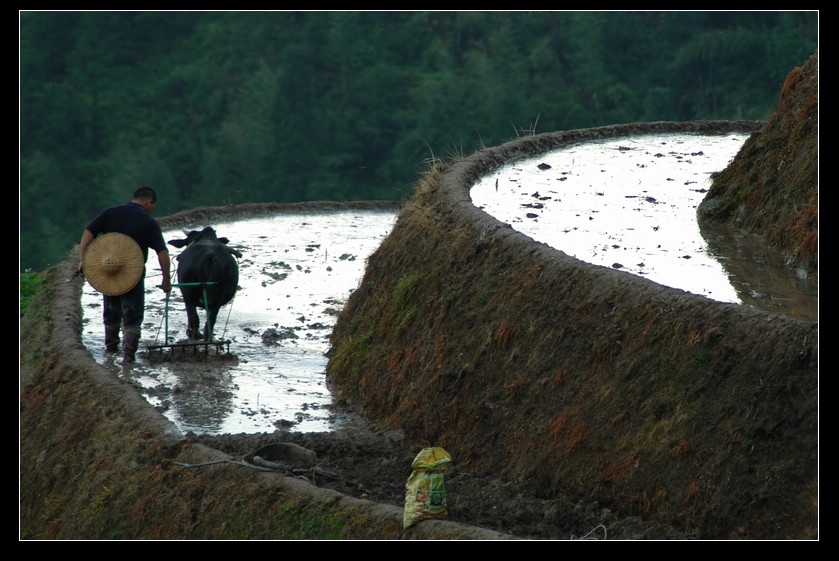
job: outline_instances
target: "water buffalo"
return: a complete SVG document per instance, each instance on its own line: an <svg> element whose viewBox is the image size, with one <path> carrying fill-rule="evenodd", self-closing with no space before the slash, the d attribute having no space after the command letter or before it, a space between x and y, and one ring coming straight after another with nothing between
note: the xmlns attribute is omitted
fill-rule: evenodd
<svg viewBox="0 0 839 561"><path fill-rule="evenodd" d="M177 258L177 277L184 300L188 318L187 336L191 339L199 339L199 318L196 308L206 309L206 322L203 334L205 340L212 340L213 330L220 307L230 302L237 291L239 274L237 261L234 257L242 257L240 252L227 246L229 239L217 236L215 230L209 226L200 231L190 231L184 239L168 240L169 245L179 248L187 247Z"/></svg>

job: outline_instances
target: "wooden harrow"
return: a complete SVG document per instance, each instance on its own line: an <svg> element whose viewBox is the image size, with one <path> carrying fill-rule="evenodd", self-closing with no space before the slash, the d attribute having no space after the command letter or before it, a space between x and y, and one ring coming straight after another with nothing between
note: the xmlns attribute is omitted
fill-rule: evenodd
<svg viewBox="0 0 839 561"><path fill-rule="evenodd" d="M148 345L147 348L150 354L163 353L167 349L171 351L170 355L174 358L176 354L181 357L185 357L188 353L192 356L201 356L208 357L210 349L214 348L218 356L229 355L229 348L231 341L227 339L216 340L210 333L210 339L205 339L185 342L169 343L168 328L168 319L169 295L167 295L165 305L164 319L165 318L164 344L160 344ZM203 282L181 283L173 284L172 287L195 286L202 286L204 289L203 293L205 308L205 312L209 309L206 286L217 283L212 281Z"/></svg>

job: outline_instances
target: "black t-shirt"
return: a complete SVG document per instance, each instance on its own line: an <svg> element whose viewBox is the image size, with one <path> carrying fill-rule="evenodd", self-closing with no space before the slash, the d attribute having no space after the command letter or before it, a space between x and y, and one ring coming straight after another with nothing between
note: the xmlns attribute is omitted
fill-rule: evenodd
<svg viewBox="0 0 839 561"><path fill-rule="evenodd" d="M106 208L88 224L87 228L95 237L103 233L116 232L126 234L135 240L142 249L145 263L148 257L148 249L152 248L156 253L166 249L166 247L161 228L157 220L140 205L136 203L131 202L124 204Z"/></svg>

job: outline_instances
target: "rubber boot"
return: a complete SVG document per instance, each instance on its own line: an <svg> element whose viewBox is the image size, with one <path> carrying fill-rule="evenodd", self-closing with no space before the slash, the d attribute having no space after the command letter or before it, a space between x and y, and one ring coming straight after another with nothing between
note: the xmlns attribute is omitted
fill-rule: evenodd
<svg viewBox="0 0 839 561"><path fill-rule="evenodd" d="M105 325L105 342L106 352L111 353L117 353L120 340L119 335L120 329L120 325Z"/></svg>
<svg viewBox="0 0 839 561"><path fill-rule="evenodd" d="M136 360L135 355L139 345L140 335L139 331L131 330L125 330L124 334L123 349L123 363L134 363Z"/></svg>

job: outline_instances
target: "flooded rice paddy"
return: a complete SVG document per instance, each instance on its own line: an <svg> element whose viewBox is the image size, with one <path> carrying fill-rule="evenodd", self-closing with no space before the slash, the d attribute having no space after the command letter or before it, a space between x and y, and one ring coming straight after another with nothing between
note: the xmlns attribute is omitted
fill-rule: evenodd
<svg viewBox="0 0 839 561"><path fill-rule="evenodd" d="M83 341L95 359L127 383L134 384L147 400L184 432L200 434L257 433L285 430L315 432L333 430L354 421L335 413L325 379L329 334L345 301L362 280L367 258L394 227L397 210L350 210L296 211L185 227L163 233L167 240L182 236L183 231L211 225L241 253L239 291L231 304L220 309L215 338L230 341L228 357L171 354L147 349L185 340L186 316L180 295L175 289L168 301L156 286L160 281L155 258L147 264L145 321L137 364L124 367L118 357L104 353L101 295L85 284L82 297ZM474 204L525 234L581 260L635 274L655 282L725 302L741 303L813 320L818 318L818 282L792 273L751 239L731 232L699 232L695 210L707 190L709 174L724 168L745 140L745 135L677 135L667 134L584 143L502 166L477 182L471 192Z"/></svg>

